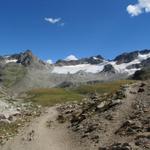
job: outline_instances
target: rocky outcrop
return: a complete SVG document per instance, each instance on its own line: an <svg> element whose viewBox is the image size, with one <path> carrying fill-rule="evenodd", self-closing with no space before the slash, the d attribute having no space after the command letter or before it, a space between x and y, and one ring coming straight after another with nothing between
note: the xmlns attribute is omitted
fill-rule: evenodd
<svg viewBox="0 0 150 150"><path fill-rule="evenodd" d="M0 56L0 64L3 64L4 65L11 62L12 64L12 62L16 63L21 64L26 67L31 65L31 64L35 62L37 63L37 62L42 64L45 65L45 63L41 60L40 60L35 56L33 54L31 50L26 50L25 52L17 54L15 54L8 56Z"/></svg>
<svg viewBox="0 0 150 150"><path fill-rule="evenodd" d="M99 115L110 110L113 110L114 108L122 103L122 99L126 97L125 93L124 92L125 88L123 87L122 86L122 90L117 91L115 94L111 95L112 94L97 95L96 93L91 94L88 98L84 99L81 103L79 103L64 105L58 108L60 114L58 117L58 121L61 123L63 123L67 121L68 119L70 122L70 124L69 128L71 128L74 132L78 132L81 136L81 139L90 138L93 142L98 143L98 142L100 138L98 134L99 131L101 131L100 120L98 119L100 119ZM112 118L111 114L110 116L105 116L108 117L106 118L111 120Z"/></svg>
<svg viewBox="0 0 150 150"><path fill-rule="evenodd" d="M34 56L33 56L32 52L29 50L25 51L26 52L19 54L21 55L12 56L14 57L18 57L17 62L17 63L21 63L22 65L27 66L31 65L32 62L36 59L38 59Z"/></svg>
<svg viewBox="0 0 150 150"><path fill-rule="evenodd" d="M110 64L106 65L105 65L103 70L102 73L116 73L115 68Z"/></svg>
<svg viewBox="0 0 150 150"><path fill-rule="evenodd" d="M144 69L146 67L150 67L150 58L149 58L145 60L144 59L141 63L141 65Z"/></svg>
<svg viewBox="0 0 150 150"><path fill-rule="evenodd" d="M134 51L136 52L126 53L124 53L118 56L113 60L118 62L117 63L117 64L128 63L134 60L138 57L138 51Z"/></svg>
<svg viewBox="0 0 150 150"><path fill-rule="evenodd" d="M70 104L61 106L59 109L60 114L57 120L61 123L68 122L71 124L67 127L74 132L79 135L81 143L87 142L96 146L88 149L94 149L105 150L149 150L150 148L150 120L149 122L150 105L148 101L150 93L149 92L149 82L144 83L139 83L135 84L130 87L129 85L124 86L118 91L112 95L107 94L101 95L94 94L90 95L90 97L79 103Z"/></svg>
<svg viewBox="0 0 150 150"><path fill-rule="evenodd" d="M146 68L136 71L132 77L132 79L137 80L146 80L150 79L150 68L149 67L147 68L146 66Z"/></svg>
<svg viewBox="0 0 150 150"><path fill-rule="evenodd" d="M128 63L138 58L138 54L143 54L141 55L148 54L150 53L150 50L143 50L141 51L136 51L128 53L124 53L116 57L116 58L113 60L117 62L117 64Z"/></svg>

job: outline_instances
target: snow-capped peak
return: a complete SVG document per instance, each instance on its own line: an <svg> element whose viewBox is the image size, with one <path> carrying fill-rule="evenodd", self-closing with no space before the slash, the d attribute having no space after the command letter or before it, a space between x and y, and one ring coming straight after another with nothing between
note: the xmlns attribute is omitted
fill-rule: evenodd
<svg viewBox="0 0 150 150"><path fill-rule="evenodd" d="M53 64L53 61L50 59L46 61L48 64Z"/></svg>
<svg viewBox="0 0 150 150"><path fill-rule="evenodd" d="M77 60L79 59L77 57L73 55L71 55L67 56L64 60L66 61Z"/></svg>
<svg viewBox="0 0 150 150"><path fill-rule="evenodd" d="M94 56L93 58L94 60L98 60L98 58Z"/></svg>

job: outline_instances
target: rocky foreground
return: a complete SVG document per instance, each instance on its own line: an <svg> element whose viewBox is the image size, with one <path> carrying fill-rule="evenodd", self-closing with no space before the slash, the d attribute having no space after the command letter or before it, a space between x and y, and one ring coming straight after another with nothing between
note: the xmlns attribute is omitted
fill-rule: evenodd
<svg viewBox="0 0 150 150"><path fill-rule="evenodd" d="M33 104L30 102L24 102L24 99L18 99L15 97L8 95L7 91L5 88L1 88L0 86L0 145L2 145L7 141L16 135L19 131L19 129L23 127L28 121L29 123L31 119L40 115L41 113L41 107Z"/></svg>
<svg viewBox="0 0 150 150"><path fill-rule="evenodd" d="M76 134L77 134L81 143L86 145L88 150L146 150L150 150L150 81L146 82L140 82L130 86L123 86L120 90L115 93L111 94L107 94L101 95L93 94L88 98L87 98L82 102L80 104L76 103L72 104L64 105L58 108L60 114L58 117L58 122L63 123L69 122L68 128L72 130Z"/></svg>
<svg viewBox="0 0 150 150"><path fill-rule="evenodd" d="M106 93L101 95L97 94L91 94L81 102L74 102L47 108L42 114L38 116L38 117L31 112L23 111L21 114L22 107L18 110L21 116L26 116L21 119L26 120L31 115L32 119L30 123L25 126L16 136L9 134L14 132L7 130L6 131L4 127L5 132L0 132L4 134L0 139L5 139L9 141L0 145L0 149L5 150L73 150L150 150L150 85L150 81L146 81L144 82L138 82L131 85L124 85L116 92L109 94ZM15 114L10 114L9 119L4 113L3 121L1 117L1 125L7 126L3 122L7 123L12 117L12 122L15 121L13 118L17 118ZM33 119L34 115L37 118ZM33 111L35 109L29 109Z"/></svg>

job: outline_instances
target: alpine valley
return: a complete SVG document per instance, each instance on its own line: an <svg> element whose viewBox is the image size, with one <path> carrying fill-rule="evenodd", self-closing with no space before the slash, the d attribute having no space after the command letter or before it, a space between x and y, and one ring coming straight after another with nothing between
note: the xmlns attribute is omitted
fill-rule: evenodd
<svg viewBox="0 0 150 150"><path fill-rule="evenodd" d="M112 60L107 60L100 55L82 58L71 55L64 59L57 60L54 64L49 61L44 61L36 57L31 50L27 50L18 54L0 56L0 149L3 150L150 150L150 105L149 101L150 97L150 50L146 49L121 54Z"/></svg>

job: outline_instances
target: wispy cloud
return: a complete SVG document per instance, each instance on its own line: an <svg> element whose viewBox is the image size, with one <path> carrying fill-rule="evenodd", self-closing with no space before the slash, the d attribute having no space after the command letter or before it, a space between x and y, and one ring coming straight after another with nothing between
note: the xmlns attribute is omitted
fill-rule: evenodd
<svg viewBox="0 0 150 150"><path fill-rule="evenodd" d="M61 19L63 18L54 18L46 17L43 19L51 24L54 24L52 25L57 24L59 26L63 27L65 24L63 20Z"/></svg>
<svg viewBox="0 0 150 150"><path fill-rule="evenodd" d="M143 13L149 13L150 11L150 0L138 0L138 2L137 3L133 5L133 4L128 5L127 8L127 12L132 16L137 16Z"/></svg>
<svg viewBox="0 0 150 150"><path fill-rule="evenodd" d="M59 18L49 18L45 17L44 20L52 24L60 23L59 22L63 19Z"/></svg>

